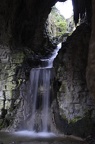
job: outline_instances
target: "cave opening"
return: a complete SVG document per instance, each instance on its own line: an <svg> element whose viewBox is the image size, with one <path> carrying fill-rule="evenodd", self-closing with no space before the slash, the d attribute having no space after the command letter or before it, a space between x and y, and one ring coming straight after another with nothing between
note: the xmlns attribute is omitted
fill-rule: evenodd
<svg viewBox="0 0 95 144"><path fill-rule="evenodd" d="M54 44L56 44L66 41L66 38L70 35L71 35L74 30L75 30L75 26L73 18L73 8L72 1L70 0L65 1L67 2L59 2L55 3L55 5L51 8L51 12L50 12L46 21L45 27L47 36L48 36L50 41Z"/></svg>

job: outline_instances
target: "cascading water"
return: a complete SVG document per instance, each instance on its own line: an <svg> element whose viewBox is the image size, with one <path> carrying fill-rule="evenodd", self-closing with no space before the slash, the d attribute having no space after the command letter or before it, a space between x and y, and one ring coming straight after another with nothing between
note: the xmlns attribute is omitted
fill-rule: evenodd
<svg viewBox="0 0 95 144"><path fill-rule="evenodd" d="M33 68L30 73L30 80L31 90L29 95L30 97L28 102L31 103L32 107L31 108L30 117L31 117L30 119L31 123L29 124L29 128L27 129L34 131L36 131L35 127L37 119L36 115L37 103L38 101L37 100L39 96L39 91L41 94L42 100L42 104L41 108L42 106L41 110L42 108L41 112L42 110L41 114L42 112L41 117L41 123L42 121L41 126L42 124L41 129L41 131L47 132L48 130L48 113L49 101L50 85L51 69L45 68ZM24 115L26 115L25 113Z"/></svg>
<svg viewBox="0 0 95 144"><path fill-rule="evenodd" d="M53 66L53 62L57 55L60 48L61 48L61 44L60 42L57 46L57 47L53 52L51 56L52 57L50 57L47 59L42 59L42 66L46 68L52 68Z"/></svg>
<svg viewBox="0 0 95 144"><path fill-rule="evenodd" d="M33 96L33 100L32 105L33 103L32 111L31 124L32 128L30 129L33 130L34 126L35 117L36 109L37 95L38 88L39 76L40 70L38 69L33 69L30 74L31 85L32 89L31 91Z"/></svg>
<svg viewBox="0 0 95 144"><path fill-rule="evenodd" d="M42 121L43 131L47 132L48 130L48 109L49 103L50 89L50 75L51 71L50 68L47 72L47 69L44 69L43 74L43 84L45 92L43 94L43 103L42 108L43 106L42 111Z"/></svg>
<svg viewBox="0 0 95 144"><path fill-rule="evenodd" d="M26 101L26 98L25 100L25 104L26 106L23 107L27 107L27 106L27 104L30 109L29 111L28 109L28 113L26 109L24 111L24 119L27 123L27 120L29 123L27 127L27 130L33 131L48 132L49 122L49 106L50 90L50 82L52 74L53 61L56 56L58 51L61 47L61 44L59 44L56 49L53 53L51 57L48 59L42 59L42 67L40 68L33 68L30 73L30 88L29 93ZM41 109L40 124L39 123L38 125L40 125L40 129L41 130L37 130L37 126L37 121L38 117L36 113L37 111L37 105L39 97L39 93L41 93L41 101L40 106L41 104Z"/></svg>

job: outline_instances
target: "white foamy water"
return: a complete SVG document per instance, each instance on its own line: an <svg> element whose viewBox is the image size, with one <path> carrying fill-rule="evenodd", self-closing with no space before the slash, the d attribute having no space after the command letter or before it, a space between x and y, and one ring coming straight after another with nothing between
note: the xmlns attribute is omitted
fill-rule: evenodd
<svg viewBox="0 0 95 144"><path fill-rule="evenodd" d="M29 93L30 94L25 97L24 108L24 120L26 125L26 129L28 130L35 131L41 131L48 132L48 126L50 125L49 122L49 106L50 90L50 85L51 73L52 69L48 68L33 68L30 73L30 89L31 89ZM39 102L41 110L40 119L38 120L37 112L37 108L39 96L40 94L40 101L42 102Z"/></svg>
<svg viewBox="0 0 95 144"><path fill-rule="evenodd" d="M42 63L43 61L43 66L47 68L52 68L53 66L53 62L57 55L59 50L61 49L62 44L60 42L57 46L57 47L52 54L52 56L47 59L41 59Z"/></svg>
<svg viewBox="0 0 95 144"><path fill-rule="evenodd" d="M57 135L51 132L40 132L39 131L38 136L43 137L55 137Z"/></svg>
<svg viewBox="0 0 95 144"><path fill-rule="evenodd" d="M38 89L38 85L39 79L40 69L32 69L31 73L30 74L31 85L32 89L33 101L31 104L33 105L32 109L32 113L31 122L32 129L33 131L35 118L36 109L37 95Z"/></svg>
<svg viewBox="0 0 95 144"><path fill-rule="evenodd" d="M42 141L43 142L48 142L52 141L52 142L54 141L55 143L55 141L60 143L60 139L62 143L69 143L67 142L75 144L78 143L76 144L81 144L85 143L85 139L82 139L82 138L71 135L57 134L57 135L53 133L43 132L36 133L33 131L25 131L27 130L23 131L13 132L0 131L0 142L5 144L16 143L31 142L32 144L36 142L35 141L38 143Z"/></svg>
<svg viewBox="0 0 95 144"><path fill-rule="evenodd" d="M21 131L13 132L14 135L25 136L34 136L32 137L36 136L36 133L33 131L23 130L25 131Z"/></svg>
<svg viewBox="0 0 95 144"><path fill-rule="evenodd" d="M37 138L39 137L42 138L57 137L56 136L54 133L48 132L39 132L37 133L33 131L29 131L26 130L22 131L18 131L13 133L13 135L24 137L29 137L34 138L32 137Z"/></svg>
<svg viewBox="0 0 95 144"><path fill-rule="evenodd" d="M48 124L49 126L48 120L48 116L49 118L48 113L49 103L50 89L50 76L51 70L50 69L46 70L48 69L44 69L43 74L43 83L44 89L45 91L43 93L42 98L43 96L42 109L42 123L43 131L46 132L48 131Z"/></svg>

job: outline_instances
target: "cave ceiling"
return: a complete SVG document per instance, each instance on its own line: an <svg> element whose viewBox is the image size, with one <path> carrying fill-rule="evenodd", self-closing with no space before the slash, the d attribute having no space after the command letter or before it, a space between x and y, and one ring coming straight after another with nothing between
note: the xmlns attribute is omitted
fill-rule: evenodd
<svg viewBox="0 0 95 144"><path fill-rule="evenodd" d="M26 47L31 49L35 51L36 53L41 50L44 49L45 46L51 44L48 39L49 38L44 38L44 25L49 14L53 5L58 1L56 0L4 0L0 0L0 44L7 45L9 46L13 49L17 49L22 47L24 48ZM72 0L73 5L74 9L74 18L75 24L77 24L80 16L81 19L84 18L85 13L86 11L86 19L90 24L91 18L91 0ZM64 2L67 0L59 0L59 2Z"/></svg>

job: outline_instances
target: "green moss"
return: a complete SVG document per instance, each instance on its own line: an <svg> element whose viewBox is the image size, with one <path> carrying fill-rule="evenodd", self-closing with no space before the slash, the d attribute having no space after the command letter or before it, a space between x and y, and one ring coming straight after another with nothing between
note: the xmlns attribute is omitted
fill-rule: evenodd
<svg viewBox="0 0 95 144"><path fill-rule="evenodd" d="M81 116L77 116L75 117L71 120L67 121L70 123L75 123L81 119L83 118Z"/></svg>
<svg viewBox="0 0 95 144"><path fill-rule="evenodd" d="M67 120L66 116L64 115L66 114L61 114L61 117L65 120Z"/></svg>
<svg viewBox="0 0 95 144"><path fill-rule="evenodd" d="M20 63L18 64L22 63L25 56L23 52L18 52L12 55L13 63L17 63L15 64Z"/></svg>

